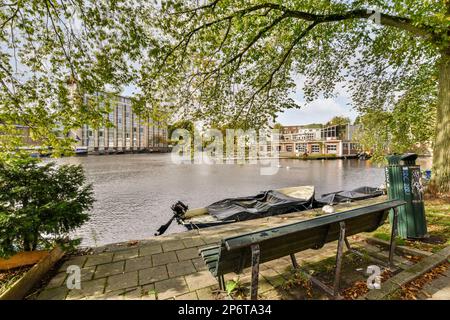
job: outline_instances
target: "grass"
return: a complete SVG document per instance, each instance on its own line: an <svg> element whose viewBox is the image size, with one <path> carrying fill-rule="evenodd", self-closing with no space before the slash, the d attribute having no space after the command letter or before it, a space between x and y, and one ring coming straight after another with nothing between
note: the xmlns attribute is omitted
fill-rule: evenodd
<svg viewBox="0 0 450 320"><path fill-rule="evenodd" d="M435 253L436 252L450 245L450 204L447 200L438 199L434 200L425 200L425 208L427 224L427 230L430 237L443 239L441 243L431 243L397 238L396 241L397 244ZM381 240L390 241L390 232L391 228L389 223L386 223L370 235Z"/></svg>

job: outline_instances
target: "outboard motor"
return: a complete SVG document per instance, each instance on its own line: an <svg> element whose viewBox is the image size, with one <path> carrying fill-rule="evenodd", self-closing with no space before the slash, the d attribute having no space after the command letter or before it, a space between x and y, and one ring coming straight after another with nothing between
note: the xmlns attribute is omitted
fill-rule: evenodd
<svg viewBox="0 0 450 320"><path fill-rule="evenodd" d="M169 221L165 224L160 226L160 227L154 235L157 236L162 235L168 228L171 224L174 219L176 219L178 223L179 222L184 219L184 215L188 209L188 206L183 203L183 202L179 201L170 207L173 212L173 215Z"/></svg>

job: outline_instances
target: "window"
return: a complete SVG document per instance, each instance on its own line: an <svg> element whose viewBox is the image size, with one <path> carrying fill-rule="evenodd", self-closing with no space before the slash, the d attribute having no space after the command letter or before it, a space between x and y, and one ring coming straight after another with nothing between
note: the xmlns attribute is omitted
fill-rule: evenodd
<svg viewBox="0 0 450 320"><path fill-rule="evenodd" d="M315 144L311 146L311 152L314 153L320 153L320 146L316 144Z"/></svg>
<svg viewBox="0 0 450 320"><path fill-rule="evenodd" d="M281 151L281 146L277 146L276 149L277 151Z"/></svg>
<svg viewBox="0 0 450 320"><path fill-rule="evenodd" d="M286 148L287 153L288 152L292 152L292 145L287 145Z"/></svg>
<svg viewBox="0 0 450 320"><path fill-rule="evenodd" d="M306 145L304 144L297 144L296 147L297 152L303 153L306 152Z"/></svg>
<svg viewBox="0 0 450 320"><path fill-rule="evenodd" d="M334 144L330 144L328 145L327 146L327 153L332 153L337 151L337 146Z"/></svg>

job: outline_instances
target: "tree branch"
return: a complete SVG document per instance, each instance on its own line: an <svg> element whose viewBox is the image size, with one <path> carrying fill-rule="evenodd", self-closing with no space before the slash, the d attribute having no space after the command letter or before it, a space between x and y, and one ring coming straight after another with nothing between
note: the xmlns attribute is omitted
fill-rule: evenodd
<svg viewBox="0 0 450 320"><path fill-rule="evenodd" d="M253 101L256 96L263 90L268 86L271 86L275 74L279 71L286 61L294 48L298 43L302 39L319 23L315 21L308 26L304 31L300 33L298 37L294 39L294 40L289 47L285 52L282 57L276 68L270 74L268 79L259 89L255 91L249 99L242 105L244 106L251 101ZM242 107L236 116L234 122L239 117L243 110L243 107ZM247 114L250 112L251 108L250 106Z"/></svg>

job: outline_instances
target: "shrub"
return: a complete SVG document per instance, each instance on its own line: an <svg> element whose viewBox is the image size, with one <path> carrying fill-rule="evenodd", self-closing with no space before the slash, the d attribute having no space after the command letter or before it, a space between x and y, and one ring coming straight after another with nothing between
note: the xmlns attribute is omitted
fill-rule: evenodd
<svg viewBox="0 0 450 320"><path fill-rule="evenodd" d="M0 161L0 255L5 257L17 251L29 251L48 246L49 244L59 240L88 220L87 210L91 208L94 201L92 188L92 184L87 184L82 167L75 165L65 165L57 166L54 162L44 163L29 156L22 155Z"/></svg>

